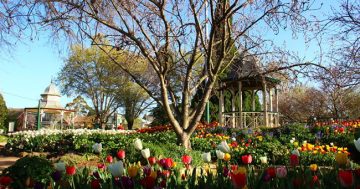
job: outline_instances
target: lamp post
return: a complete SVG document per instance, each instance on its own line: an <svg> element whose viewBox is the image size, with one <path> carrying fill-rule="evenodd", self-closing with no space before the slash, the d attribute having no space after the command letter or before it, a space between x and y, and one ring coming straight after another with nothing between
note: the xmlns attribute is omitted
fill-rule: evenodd
<svg viewBox="0 0 360 189"><path fill-rule="evenodd" d="M37 130L39 130L41 126L40 110L41 103L41 99L39 99L38 105L37 120Z"/></svg>

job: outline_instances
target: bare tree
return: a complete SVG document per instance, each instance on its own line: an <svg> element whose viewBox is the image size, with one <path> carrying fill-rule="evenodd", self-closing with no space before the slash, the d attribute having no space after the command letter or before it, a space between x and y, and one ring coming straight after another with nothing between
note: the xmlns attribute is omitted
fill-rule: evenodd
<svg viewBox="0 0 360 189"><path fill-rule="evenodd" d="M310 10L311 1L307 0L286 1L274 0L211 0L207 1L201 0L74 0L46 0L42 1L25 0L15 3L11 2L13 8L7 8L13 14L7 15L8 21L19 21L28 28L35 29L39 27L51 28L55 35L63 34L92 42L100 47L112 46L114 51L125 48L135 56L140 56L148 62L149 68L148 74L135 73L130 70L126 61L119 62L113 52L108 56L124 71L128 73L155 101L163 107L178 137L178 142L190 149L190 136L195 131L197 123L201 118L207 102L220 74L231 64L239 54L250 53L256 53L260 61L265 65L269 62L279 62L279 69L292 68L291 64L307 65L310 63L294 62L286 56L286 52L276 48L270 41L264 38L264 33L271 31L278 32L280 28L288 27L295 31L303 30L307 25L306 19L302 13ZM203 95L195 108L191 108L191 98L199 89L203 90ZM102 43L98 38L106 39L107 43ZM232 47L237 47L238 51L234 52ZM177 80L173 79L176 72ZM127 58L132 59L131 54Z"/></svg>

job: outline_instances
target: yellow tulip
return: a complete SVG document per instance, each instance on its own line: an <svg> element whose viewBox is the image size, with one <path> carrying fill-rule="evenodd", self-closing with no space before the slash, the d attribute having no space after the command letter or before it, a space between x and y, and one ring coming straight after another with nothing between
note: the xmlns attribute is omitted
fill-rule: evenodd
<svg viewBox="0 0 360 189"><path fill-rule="evenodd" d="M225 161L229 161L231 159L231 155L229 153L225 153L224 159Z"/></svg>
<svg viewBox="0 0 360 189"><path fill-rule="evenodd" d="M128 170L128 175L131 177L135 177L137 175L138 171L138 167L136 166L130 166L129 168L128 166L127 172Z"/></svg>
<svg viewBox="0 0 360 189"><path fill-rule="evenodd" d="M295 148L298 147L299 143L297 141L293 143L293 144Z"/></svg>
<svg viewBox="0 0 360 189"><path fill-rule="evenodd" d="M318 167L317 164L311 164L310 166L310 170L314 172L317 171Z"/></svg>
<svg viewBox="0 0 360 189"><path fill-rule="evenodd" d="M158 178L157 177L157 172L155 171L151 171L150 176L151 177L154 179Z"/></svg>
<svg viewBox="0 0 360 189"><path fill-rule="evenodd" d="M244 167L239 167L238 169L234 171L234 174L239 174L237 173L246 174L246 168Z"/></svg>
<svg viewBox="0 0 360 189"><path fill-rule="evenodd" d="M346 153L342 153L340 152L335 155L335 159L338 165L345 165L347 164L348 156Z"/></svg>

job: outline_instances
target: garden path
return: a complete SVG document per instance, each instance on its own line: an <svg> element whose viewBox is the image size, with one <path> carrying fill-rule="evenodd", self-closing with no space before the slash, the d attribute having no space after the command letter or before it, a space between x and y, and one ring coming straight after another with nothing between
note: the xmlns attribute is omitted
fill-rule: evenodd
<svg viewBox="0 0 360 189"><path fill-rule="evenodd" d="M14 164L19 158L19 157L12 156L8 156L0 155L0 173L6 168ZM3 147L4 147L6 143L0 143L0 152Z"/></svg>

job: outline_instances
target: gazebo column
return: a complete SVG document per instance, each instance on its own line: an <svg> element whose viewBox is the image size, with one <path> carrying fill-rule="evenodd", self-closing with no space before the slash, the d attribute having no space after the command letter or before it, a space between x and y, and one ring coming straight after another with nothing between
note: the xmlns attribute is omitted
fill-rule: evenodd
<svg viewBox="0 0 360 189"><path fill-rule="evenodd" d="M279 116L278 101L278 89L275 87L274 91L275 89L275 99L276 113L275 122L275 126L278 127L279 125Z"/></svg>
<svg viewBox="0 0 360 189"><path fill-rule="evenodd" d="M239 122L238 124L240 128L243 128L243 117L242 112L243 108L242 89L242 83L240 80L238 83L238 87L239 103Z"/></svg>
<svg viewBox="0 0 360 189"><path fill-rule="evenodd" d="M268 116L267 111L268 113L267 100L267 90L266 81L263 81L263 91L262 89L263 95L263 104L264 120L264 126L267 127L268 127Z"/></svg>
<svg viewBox="0 0 360 189"><path fill-rule="evenodd" d="M219 100L219 121L220 125L223 125L224 123L224 119L223 115L224 109L224 96L222 88L220 91ZM222 86L220 83L220 87Z"/></svg>
<svg viewBox="0 0 360 189"><path fill-rule="evenodd" d="M23 129L26 129L27 125L27 111L25 108L24 116L23 125Z"/></svg>
<svg viewBox="0 0 360 189"><path fill-rule="evenodd" d="M235 107L235 94L234 90L231 90L231 96L232 94L231 101L231 108L232 114L231 123L233 128L235 128L236 124L236 115L235 110L236 112Z"/></svg>
<svg viewBox="0 0 360 189"><path fill-rule="evenodd" d="M271 87L269 90L269 105L270 113L271 111L269 118L270 116L269 126L272 127L274 126L274 122L273 118L274 120L273 111L273 98L272 100L273 93Z"/></svg>
<svg viewBox="0 0 360 189"><path fill-rule="evenodd" d="M63 129L63 124L64 112L62 109L60 113L61 117L60 124L61 129Z"/></svg>
<svg viewBox="0 0 360 189"><path fill-rule="evenodd" d="M251 111L254 112L255 112L255 92L253 89L251 92L251 98L252 104ZM254 127L258 126L255 116L256 116L255 113L251 113L252 116L253 126Z"/></svg>

